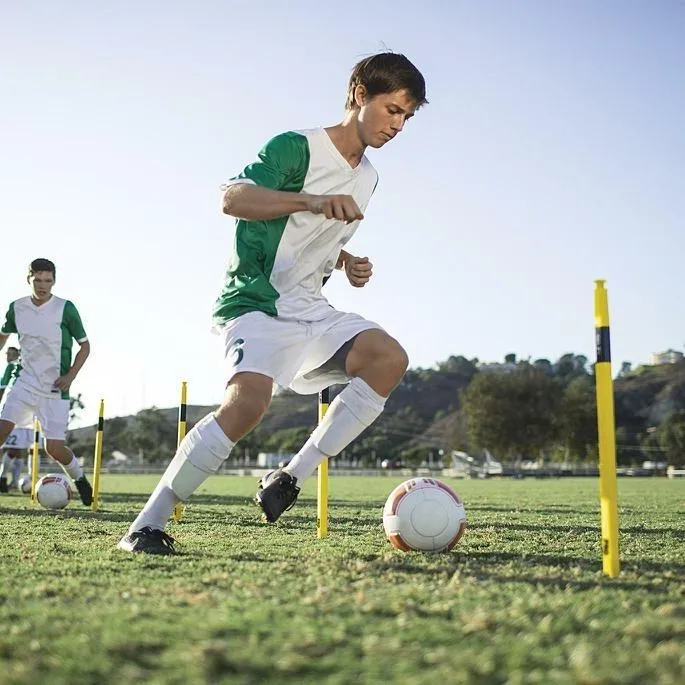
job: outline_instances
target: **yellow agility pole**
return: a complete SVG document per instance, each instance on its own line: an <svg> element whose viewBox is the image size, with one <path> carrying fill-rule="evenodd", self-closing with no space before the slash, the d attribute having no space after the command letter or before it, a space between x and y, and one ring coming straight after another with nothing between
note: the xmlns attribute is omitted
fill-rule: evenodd
<svg viewBox="0 0 685 685"><path fill-rule="evenodd" d="M595 280L595 326L597 361L595 369L599 451L601 523L603 573L613 578L617 577L620 569L618 535L619 528L618 517L615 430L613 384L611 372L610 335L608 299L603 280Z"/></svg>
<svg viewBox="0 0 685 685"><path fill-rule="evenodd" d="M92 511L97 511L99 506L99 499L101 479L102 459L104 428L104 399L100 399L99 412L96 436L94 454L93 490L93 495L91 507Z"/></svg>
<svg viewBox="0 0 685 685"><path fill-rule="evenodd" d="M186 419L187 415L187 382L183 381L181 384L180 400L178 417L177 438L177 450L186 434L186 427L187 423ZM179 523L183 518L185 506L181 503L179 503L174 507L173 516L174 522Z"/></svg>
<svg viewBox="0 0 685 685"><path fill-rule="evenodd" d="M34 435L31 458L31 504L37 504L36 491L36 487L38 479L39 461L39 444L41 429L40 421L34 417Z"/></svg>
<svg viewBox="0 0 685 685"><path fill-rule="evenodd" d="M318 465L317 490L317 538L327 537L329 520L328 513L329 482L328 463L329 459L325 459ZM319 393L318 416L319 423L322 421L328 409L330 402L330 388L325 388Z"/></svg>

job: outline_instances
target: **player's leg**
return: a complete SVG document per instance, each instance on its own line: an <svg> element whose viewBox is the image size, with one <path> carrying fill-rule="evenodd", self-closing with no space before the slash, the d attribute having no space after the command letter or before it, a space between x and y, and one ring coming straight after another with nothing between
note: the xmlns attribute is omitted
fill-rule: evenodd
<svg viewBox="0 0 685 685"><path fill-rule="evenodd" d="M33 432L32 428L22 427L15 427L13 434L16 438L12 447L9 451L11 460L12 480L9 485L10 490L19 488L19 482L24 465L24 457L28 450L32 446Z"/></svg>
<svg viewBox="0 0 685 685"><path fill-rule="evenodd" d="M50 434L46 430L45 451L51 457L59 463L65 473L73 480L83 505L88 506L92 505L92 488L79 463L78 460L72 451L66 444L65 440L46 437Z"/></svg>
<svg viewBox="0 0 685 685"><path fill-rule="evenodd" d="M9 490L17 490L19 486L18 485L20 478L23 465L23 457L22 459L23 449L11 448L13 449L7 450L7 454L10 460L9 464L9 468L12 477L8 486Z"/></svg>
<svg viewBox="0 0 685 685"><path fill-rule="evenodd" d="M66 443L66 435L69 417L69 401L61 398L41 398L36 412L42 428L45 441L45 450L47 454L59 463L65 473L72 478L81 500L84 506L90 506L92 502L92 488L79 463L77 458Z"/></svg>
<svg viewBox="0 0 685 685"><path fill-rule="evenodd" d="M5 444L5 443L14 430L17 424L24 425L32 420L34 408L30 398L23 390L20 386L15 386L5 393L0 411L0 446ZM7 471L4 467L4 462L1 468L2 474L0 476L0 492L8 492L8 485L6 475ZM3 454L3 462L7 457Z"/></svg>
<svg viewBox="0 0 685 685"><path fill-rule="evenodd" d="M309 333L307 327L293 322L285 322L258 312L251 312L231 321L222 330L224 349L224 376L227 382L225 396L219 409L199 422L184 439L157 487L119 545L123 550L165 554L173 552L172 539L163 532L175 505L188 499L201 483L218 470L230 453L235 443L258 424L270 403L274 380L281 385L288 385L297 372L301 363L303 343Z"/></svg>
<svg viewBox="0 0 685 685"><path fill-rule="evenodd" d="M141 551L151 553L173 553L172 539L163 532L176 504L189 498L198 487L220 468L237 441L246 435L258 424L269 405L272 393L273 379L260 373L244 372L235 375L229 383L222 404L216 412L208 414L189 431L148 501L118 546L127 551Z"/></svg>
<svg viewBox="0 0 685 685"><path fill-rule="evenodd" d="M10 469L10 458L8 454L9 450L4 450L0 459L0 493L7 493L9 490L7 475Z"/></svg>
<svg viewBox="0 0 685 685"><path fill-rule="evenodd" d="M295 502L282 506L289 500L284 492L295 488L299 493L299 488L325 458L336 456L380 416L384 408L386 399L401 380L408 366L408 359L406 353L396 340L378 328L364 330L354 337L351 344L344 344L323 368L340 365L351 380L346 387L332 402L324 418L298 453L284 469L275 472L264 479L256 497L268 521L275 521L283 511Z"/></svg>

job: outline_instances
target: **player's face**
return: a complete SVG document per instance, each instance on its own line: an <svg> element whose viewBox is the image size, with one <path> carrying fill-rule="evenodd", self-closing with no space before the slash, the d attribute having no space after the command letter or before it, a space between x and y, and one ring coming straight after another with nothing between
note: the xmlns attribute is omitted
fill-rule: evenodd
<svg viewBox="0 0 685 685"><path fill-rule="evenodd" d="M357 101L360 106L357 119L360 137L364 145L374 148L380 148L397 135L403 128L405 124L415 113L417 106L406 89L377 95L369 99L357 93Z"/></svg>
<svg viewBox="0 0 685 685"><path fill-rule="evenodd" d="M45 301L50 298L52 288L54 284L54 277L52 273L48 271L39 271L29 277L29 283L31 286L33 298L38 301Z"/></svg>
<svg viewBox="0 0 685 685"><path fill-rule="evenodd" d="M16 350L12 349L8 349L6 352L6 358L8 363L18 360L19 354Z"/></svg>

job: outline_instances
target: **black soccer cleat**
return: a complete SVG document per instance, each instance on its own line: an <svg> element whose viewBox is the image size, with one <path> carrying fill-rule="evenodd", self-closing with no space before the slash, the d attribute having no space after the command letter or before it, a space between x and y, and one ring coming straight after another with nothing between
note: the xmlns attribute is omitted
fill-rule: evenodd
<svg viewBox="0 0 685 685"><path fill-rule="evenodd" d="M74 483L84 506L89 506L92 504L93 499L92 495L93 493L92 488L85 475L82 476L82 477L74 481Z"/></svg>
<svg viewBox="0 0 685 685"><path fill-rule="evenodd" d="M0 493L5 493L9 492L8 483L6 478L4 477L0 477Z"/></svg>
<svg viewBox="0 0 685 685"><path fill-rule="evenodd" d="M119 549L130 552L161 555L173 555L177 553L174 547L174 538L170 536L161 530L147 526L138 531L135 531L123 537L118 546Z"/></svg>
<svg viewBox="0 0 685 685"><path fill-rule="evenodd" d="M260 478L259 487L253 501L262 509L266 521L272 523L278 520L283 512L293 507L301 490L296 485L297 479L280 468Z"/></svg>

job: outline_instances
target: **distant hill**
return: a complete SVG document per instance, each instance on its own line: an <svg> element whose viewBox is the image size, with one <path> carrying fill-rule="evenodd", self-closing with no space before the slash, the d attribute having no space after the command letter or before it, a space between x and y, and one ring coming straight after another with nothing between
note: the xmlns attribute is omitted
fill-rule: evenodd
<svg viewBox="0 0 685 685"><path fill-rule="evenodd" d="M435 369L413 369L408 371L402 383L391 396L380 419L346 450L347 457L371 460L376 457L401 457L406 460L423 461L429 452L468 447L464 417L460 409L459 394L479 371L477 360L470 361L462 357L451 357ZM672 412L685 411L685 362L655 366L644 366L616 379L614 384L618 443L627 451L618 460L643 459L641 450L649 436ZM263 421L252 434L238 443L233 455L240 457L247 449L252 456L261 451L295 451L317 422L317 396L299 396L286 390L276 395ZM134 416L106 420L105 450L118 449L126 453L145 452L146 458L165 459L175 448L177 407L145 410ZM71 430L70 440L82 451L90 449L94 439L95 426ZM550 373L568 373L570 358L581 359L580 369L576 363L576 373L588 375L593 371L582 368L584 358L565 355L563 363L551 364L545 360L537 360L549 365ZM189 427L217 407L189 405L187 414ZM333 388L333 396L343 388Z"/></svg>

